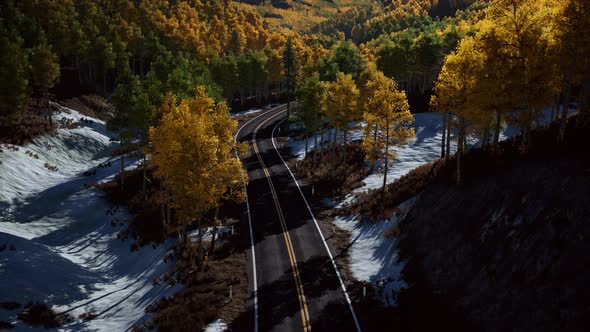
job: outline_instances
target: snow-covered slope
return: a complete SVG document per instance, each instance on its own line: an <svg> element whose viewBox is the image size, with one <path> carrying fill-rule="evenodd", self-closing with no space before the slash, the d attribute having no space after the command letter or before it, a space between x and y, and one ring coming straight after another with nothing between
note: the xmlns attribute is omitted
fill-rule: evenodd
<svg viewBox="0 0 590 332"><path fill-rule="evenodd" d="M119 210L108 216L109 207L100 191L86 185L112 178L119 169L119 162L111 157L111 151L117 147L109 138L115 135L107 130L104 122L89 118L73 110L62 108L62 112L55 115L54 120L70 119L81 126L74 129L58 129L56 134L40 137L16 150L3 148L0 158L0 244L14 245L15 251L7 250L0 252L0 302L13 301L23 304L29 301L47 302L58 312L68 312L77 319L63 328L67 331L124 331L146 318L144 309L163 295L174 291L165 285L154 285L153 281L169 268L162 260L169 248L169 243L154 248L146 247L134 252L130 251L131 242L119 240L117 235L121 228L111 226L111 220L129 218L128 212ZM0 310L0 320L15 322L18 329L29 329L15 318L18 311ZM85 311L99 315L95 320L85 321L76 318ZM96 175L84 176L83 172L96 169ZM59 168L56 172L45 168L45 163ZM111 167L96 168L110 160ZM135 167L135 162L131 159L125 167ZM27 151L39 158L30 157Z"/></svg>

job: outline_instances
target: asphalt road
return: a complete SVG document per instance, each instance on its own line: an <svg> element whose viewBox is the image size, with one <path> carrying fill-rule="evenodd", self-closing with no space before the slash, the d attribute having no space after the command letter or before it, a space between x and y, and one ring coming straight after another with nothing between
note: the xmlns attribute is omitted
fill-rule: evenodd
<svg viewBox="0 0 590 332"><path fill-rule="evenodd" d="M246 210L243 220L246 230L251 229L250 240L254 245L254 256L248 250L249 311L239 319L233 329L247 331L336 331L358 331L353 312L345 296L345 292L320 232L297 185L273 144L271 137L273 130L286 116L286 106L280 106L264 113L244 124L238 133L237 140L250 143L250 152L242 161L248 172L250 180L247 188L249 217Z"/></svg>

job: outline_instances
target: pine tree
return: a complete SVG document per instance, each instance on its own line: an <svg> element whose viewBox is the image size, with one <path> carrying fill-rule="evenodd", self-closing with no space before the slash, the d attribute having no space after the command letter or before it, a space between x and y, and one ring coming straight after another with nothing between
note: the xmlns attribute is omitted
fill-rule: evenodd
<svg viewBox="0 0 590 332"><path fill-rule="evenodd" d="M28 97L28 68L29 62L24 51L20 48L18 44L11 42L6 36L0 36L0 63L3 63L0 67L0 115L5 116L9 116L17 114L25 108Z"/></svg>
<svg viewBox="0 0 590 332"><path fill-rule="evenodd" d="M293 38L289 37L284 47L282 61L283 59L283 69L285 73L285 85L287 92L287 118L289 117L290 111L290 103L293 93L296 88L297 66L297 59L292 39Z"/></svg>
<svg viewBox="0 0 590 332"><path fill-rule="evenodd" d="M31 59L32 79L33 87L41 94L44 106L46 109L47 118L50 124L53 125L52 120L52 113L49 104L49 91L56 83L59 79L60 75L60 68L58 58L45 43L33 49Z"/></svg>
<svg viewBox="0 0 590 332"><path fill-rule="evenodd" d="M322 111L321 104L324 97L325 89L325 85L320 80L318 72L313 72L311 76L307 76L299 86L296 92L298 103L298 115L303 121L305 133L305 139L306 143L305 148L305 152L306 158L308 151L308 138L311 133L316 137L316 152L317 150L317 138L316 134L322 123L323 116Z"/></svg>

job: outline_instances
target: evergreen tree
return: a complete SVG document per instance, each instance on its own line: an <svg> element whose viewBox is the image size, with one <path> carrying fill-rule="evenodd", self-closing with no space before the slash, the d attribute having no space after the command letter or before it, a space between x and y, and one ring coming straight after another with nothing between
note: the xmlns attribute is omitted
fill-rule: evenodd
<svg viewBox="0 0 590 332"><path fill-rule="evenodd" d="M56 83L59 79L60 75L60 68L58 58L45 43L34 49L31 56L31 72L33 86L40 94L42 98L43 104L46 109L47 118L50 124L53 125L52 120L52 113L49 104L49 91Z"/></svg>
<svg viewBox="0 0 590 332"><path fill-rule="evenodd" d="M3 63L0 67L0 115L5 116L9 116L17 114L25 108L28 97L28 70L29 62L25 52L20 48L18 44L10 41L8 37L0 35L0 63Z"/></svg>
<svg viewBox="0 0 590 332"><path fill-rule="evenodd" d="M283 59L283 69L285 73L285 85L287 92L287 117L289 117L290 109L290 103L292 95L296 88L297 66L297 60L295 50L293 46L293 41L291 37L289 37L284 47L282 61Z"/></svg>
<svg viewBox="0 0 590 332"><path fill-rule="evenodd" d="M298 87L296 94L298 103L297 114L303 121L305 132L305 154L307 157L308 149L308 138L311 133L316 137L315 147L317 152L317 138L316 133L322 124L323 115L321 106L325 91L325 85L320 80L318 72L314 72L311 76L306 77Z"/></svg>

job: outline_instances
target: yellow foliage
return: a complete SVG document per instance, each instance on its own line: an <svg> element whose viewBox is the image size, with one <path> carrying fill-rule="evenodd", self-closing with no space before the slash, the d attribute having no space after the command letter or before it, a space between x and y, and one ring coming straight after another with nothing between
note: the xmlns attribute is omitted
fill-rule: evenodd
<svg viewBox="0 0 590 332"><path fill-rule="evenodd" d="M349 129L348 123L354 121L359 121L362 115L361 110L357 106L357 100L359 95L359 91L351 75L340 72L337 75L336 81L328 83L324 103L324 111L336 128L345 132L346 133Z"/></svg>
<svg viewBox="0 0 590 332"><path fill-rule="evenodd" d="M178 105L174 95L168 94L160 112L162 117L158 126L150 128L149 136L151 144L150 161L155 167L155 175L163 179L165 186L170 190L174 206L178 209L181 222L188 224L201 217L203 213L219 205L222 199L244 200L244 186L247 181L247 176L235 154L233 135L238 123L229 117L228 109L225 103L219 103L207 96L204 87L200 86L196 88L195 98L183 99Z"/></svg>
<svg viewBox="0 0 590 332"><path fill-rule="evenodd" d="M373 162L379 160L385 160L383 188L385 188L387 168L389 160L397 157L393 147L407 144L415 135L414 129L411 125L415 119L411 113L405 92L399 90L394 80L386 76L381 72L376 70L374 66L370 66L361 76L361 87L360 102L366 124L364 133L363 146L367 159Z"/></svg>

